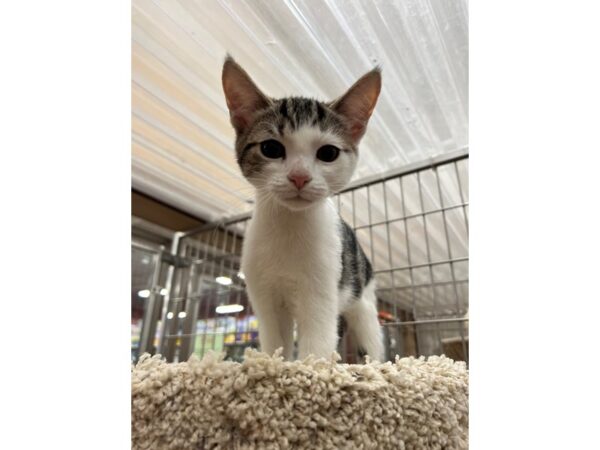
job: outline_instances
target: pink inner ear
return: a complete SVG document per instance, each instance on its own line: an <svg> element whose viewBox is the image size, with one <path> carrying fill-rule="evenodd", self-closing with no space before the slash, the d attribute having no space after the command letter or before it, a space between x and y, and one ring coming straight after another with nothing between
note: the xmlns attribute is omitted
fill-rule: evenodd
<svg viewBox="0 0 600 450"><path fill-rule="evenodd" d="M249 123L249 116L250 114L247 107L244 102L244 97L242 93L233 92L230 96L226 97L226 101L228 108L230 112L230 117L234 127L240 130L246 127Z"/></svg>
<svg viewBox="0 0 600 450"><path fill-rule="evenodd" d="M235 111L239 110L242 104L241 94L233 93L228 96L226 96L226 102L229 110L231 111Z"/></svg>
<svg viewBox="0 0 600 450"><path fill-rule="evenodd" d="M350 130L351 137L355 140L359 139L361 137L365 130L365 123L361 121L353 121Z"/></svg>
<svg viewBox="0 0 600 450"><path fill-rule="evenodd" d="M235 110L231 109L231 119L232 123L234 123L235 127L241 129L247 126L248 125L248 121L247 119L242 113L238 112L232 112Z"/></svg>

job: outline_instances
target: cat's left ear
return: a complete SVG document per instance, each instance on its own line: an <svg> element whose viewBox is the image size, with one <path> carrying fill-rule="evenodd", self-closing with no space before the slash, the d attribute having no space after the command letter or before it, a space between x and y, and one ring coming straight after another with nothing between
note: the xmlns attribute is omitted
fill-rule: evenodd
<svg viewBox="0 0 600 450"><path fill-rule="evenodd" d="M252 122L254 114L259 110L269 106L271 103L267 96L264 95L249 76L240 65L235 62L232 57L228 55L224 63L222 74L222 82L227 104L230 114L230 120L237 133L241 134Z"/></svg>
<svg viewBox="0 0 600 450"><path fill-rule="evenodd" d="M330 107L343 116L349 121L350 125L349 127L352 139L357 142L361 139L365 132L368 121L375 107L381 88L381 69L377 67L363 76L342 96L330 104Z"/></svg>

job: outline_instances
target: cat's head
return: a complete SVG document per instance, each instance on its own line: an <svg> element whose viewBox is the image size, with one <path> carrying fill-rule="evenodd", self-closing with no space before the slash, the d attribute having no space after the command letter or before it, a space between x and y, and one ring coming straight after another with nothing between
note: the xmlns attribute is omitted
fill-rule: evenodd
<svg viewBox="0 0 600 450"><path fill-rule="evenodd" d="M322 102L312 99L297 97L274 99L262 93L249 76L229 55L223 66L222 81L231 122L236 132L235 148L238 162L243 174L257 189L259 194L272 198L292 210L299 210L309 207L341 190L349 181L357 163L359 142L366 130L366 126L375 106L381 87L381 75L378 67L364 75L342 96L330 102Z"/></svg>

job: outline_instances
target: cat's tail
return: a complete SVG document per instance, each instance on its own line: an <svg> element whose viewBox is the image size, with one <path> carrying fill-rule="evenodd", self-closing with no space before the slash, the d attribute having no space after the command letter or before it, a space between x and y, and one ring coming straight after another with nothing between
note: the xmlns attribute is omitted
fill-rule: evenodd
<svg viewBox="0 0 600 450"><path fill-rule="evenodd" d="M343 314L348 326L356 340L359 348L374 360L381 361L385 360L382 328L379 322L376 305L375 286L375 280L372 278L363 290L361 298L346 309Z"/></svg>

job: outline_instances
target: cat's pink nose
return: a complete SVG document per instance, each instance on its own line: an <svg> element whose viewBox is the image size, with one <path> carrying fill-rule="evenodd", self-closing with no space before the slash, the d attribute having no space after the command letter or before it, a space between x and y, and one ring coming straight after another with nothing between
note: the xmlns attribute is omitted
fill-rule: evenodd
<svg viewBox="0 0 600 450"><path fill-rule="evenodd" d="M295 185L298 190L302 189L307 183L311 181L312 178L309 175L305 174L296 173L292 173L288 175L288 179Z"/></svg>

